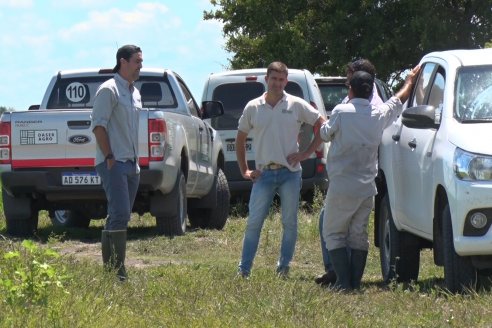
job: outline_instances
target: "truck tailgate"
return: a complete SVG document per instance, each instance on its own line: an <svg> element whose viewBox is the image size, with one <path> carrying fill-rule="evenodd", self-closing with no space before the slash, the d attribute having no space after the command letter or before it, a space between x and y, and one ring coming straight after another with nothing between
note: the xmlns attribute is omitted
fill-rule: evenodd
<svg viewBox="0 0 492 328"><path fill-rule="evenodd" d="M85 110L81 111L75 110L44 110L40 111L14 112L11 121L12 169L40 167L94 167L95 145L95 138L92 133L90 119L91 111Z"/></svg>

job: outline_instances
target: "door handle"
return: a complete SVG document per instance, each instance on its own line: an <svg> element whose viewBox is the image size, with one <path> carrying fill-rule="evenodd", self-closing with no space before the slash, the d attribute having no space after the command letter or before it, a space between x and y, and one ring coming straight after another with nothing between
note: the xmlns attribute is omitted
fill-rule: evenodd
<svg viewBox="0 0 492 328"><path fill-rule="evenodd" d="M392 139L396 142L400 140L400 135L394 134L396 135L392 135Z"/></svg>
<svg viewBox="0 0 492 328"><path fill-rule="evenodd" d="M412 140L408 142L409 147L413 149L415 149L417 146L416 140L414 137Z"/></svg>

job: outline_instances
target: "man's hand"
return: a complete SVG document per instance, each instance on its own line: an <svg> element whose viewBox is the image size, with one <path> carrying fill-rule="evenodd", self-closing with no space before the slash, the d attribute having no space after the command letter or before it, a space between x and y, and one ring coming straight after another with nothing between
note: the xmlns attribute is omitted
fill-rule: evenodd
<svg viewBox="0 0 492 328"><path fill-rule="evenodd" d="M287 156L287 160L290 165L294 167L295 166L300 162L308 158L310 154L305 151L303 152L299 152L293 153Z"/></svg>
<svg viewBox="0 0 492 328"><path fill-rule="evenodd" d="M260 177L262 172L259 170L246 170L244 174L241 175L246 179L252 180L254 182Z"/></svg>

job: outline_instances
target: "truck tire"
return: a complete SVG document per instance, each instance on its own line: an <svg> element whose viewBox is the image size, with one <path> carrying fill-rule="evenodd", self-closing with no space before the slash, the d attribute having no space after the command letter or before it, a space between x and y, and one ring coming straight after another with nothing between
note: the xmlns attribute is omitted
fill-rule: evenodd
<svg viewBox="0 0 492 328"><path fill-rule="evenodd" d="M38 211L35 210L32 205L32 199L27 197L17 197L11 196L4 190L2 190L3 207L6 221L7 234L8 234L14 237L30 237L37 231L38 219Z"/></svg>
<svg viewBox="0 0 492 328"><path fill-rule="evenodd" d="M417 237L405 232L401 232L397 230L391 213L390 205L387 193L381 200L378 220L379 220L380 259L383 281L386 283L396 280L398 282L407 282L418 280L420 260L420 250Z"/></svg>
<svg viewBox="0 0 492 328"><path fill-rule="evenodd" d="M188 212L189 219L192 227L197 227L205 229L210 229L223 230L229 215L230 203L230 197L231 197L228 184L227 179L223 170L219 168L216 176L215 176L213 185L209 193L216 193L216 206L213 208L190 208Z"/></svg>
<svg viewBox="0 0 492 328"><path fill-rule="evenodd" d="M53 211L49 211L49 216L53 226L64 227L88 228L91 220L91 218L79 210L55 210Z"/></svg>
<svg viewBox="0 0 492 328"><path fill-rule="evenodd" d="M473 266L470 257L463 256L459 256L455 251L453 240L453 235L451 215L449 205L446 205L443 210L442 217L443 220L442 224L443 246L444 268L445 288L452 293L461 293L472 290L475 290L477 285L477 271Z"/></svg>
<svg viewBox="0 0 492 328"><path fill-rule="evenodd" d="M158 234L172 237L182 235L186 232L187 216L186 182L185 177L181 170L179 170L175 185L170 195L174 201L170 202L171 206L175 206L174 215L168 215L170 216L162 215L156 216L156 226Z"/></svg>

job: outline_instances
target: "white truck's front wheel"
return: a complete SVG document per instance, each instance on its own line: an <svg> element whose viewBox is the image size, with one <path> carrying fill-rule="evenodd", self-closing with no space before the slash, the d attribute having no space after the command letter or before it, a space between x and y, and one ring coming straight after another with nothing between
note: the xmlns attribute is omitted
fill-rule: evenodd
<svg viewBox="0 0 492 328"><path fill-rule="evenodd" d="M443 210L442 217L443 254L444 256L444 272L446 288L453 293L460 293L476 289L477 277L477 270L473 267L470 257L459 256L455 251L453 240L453 233L451 215L449 205L446 205Z"/></svg>

